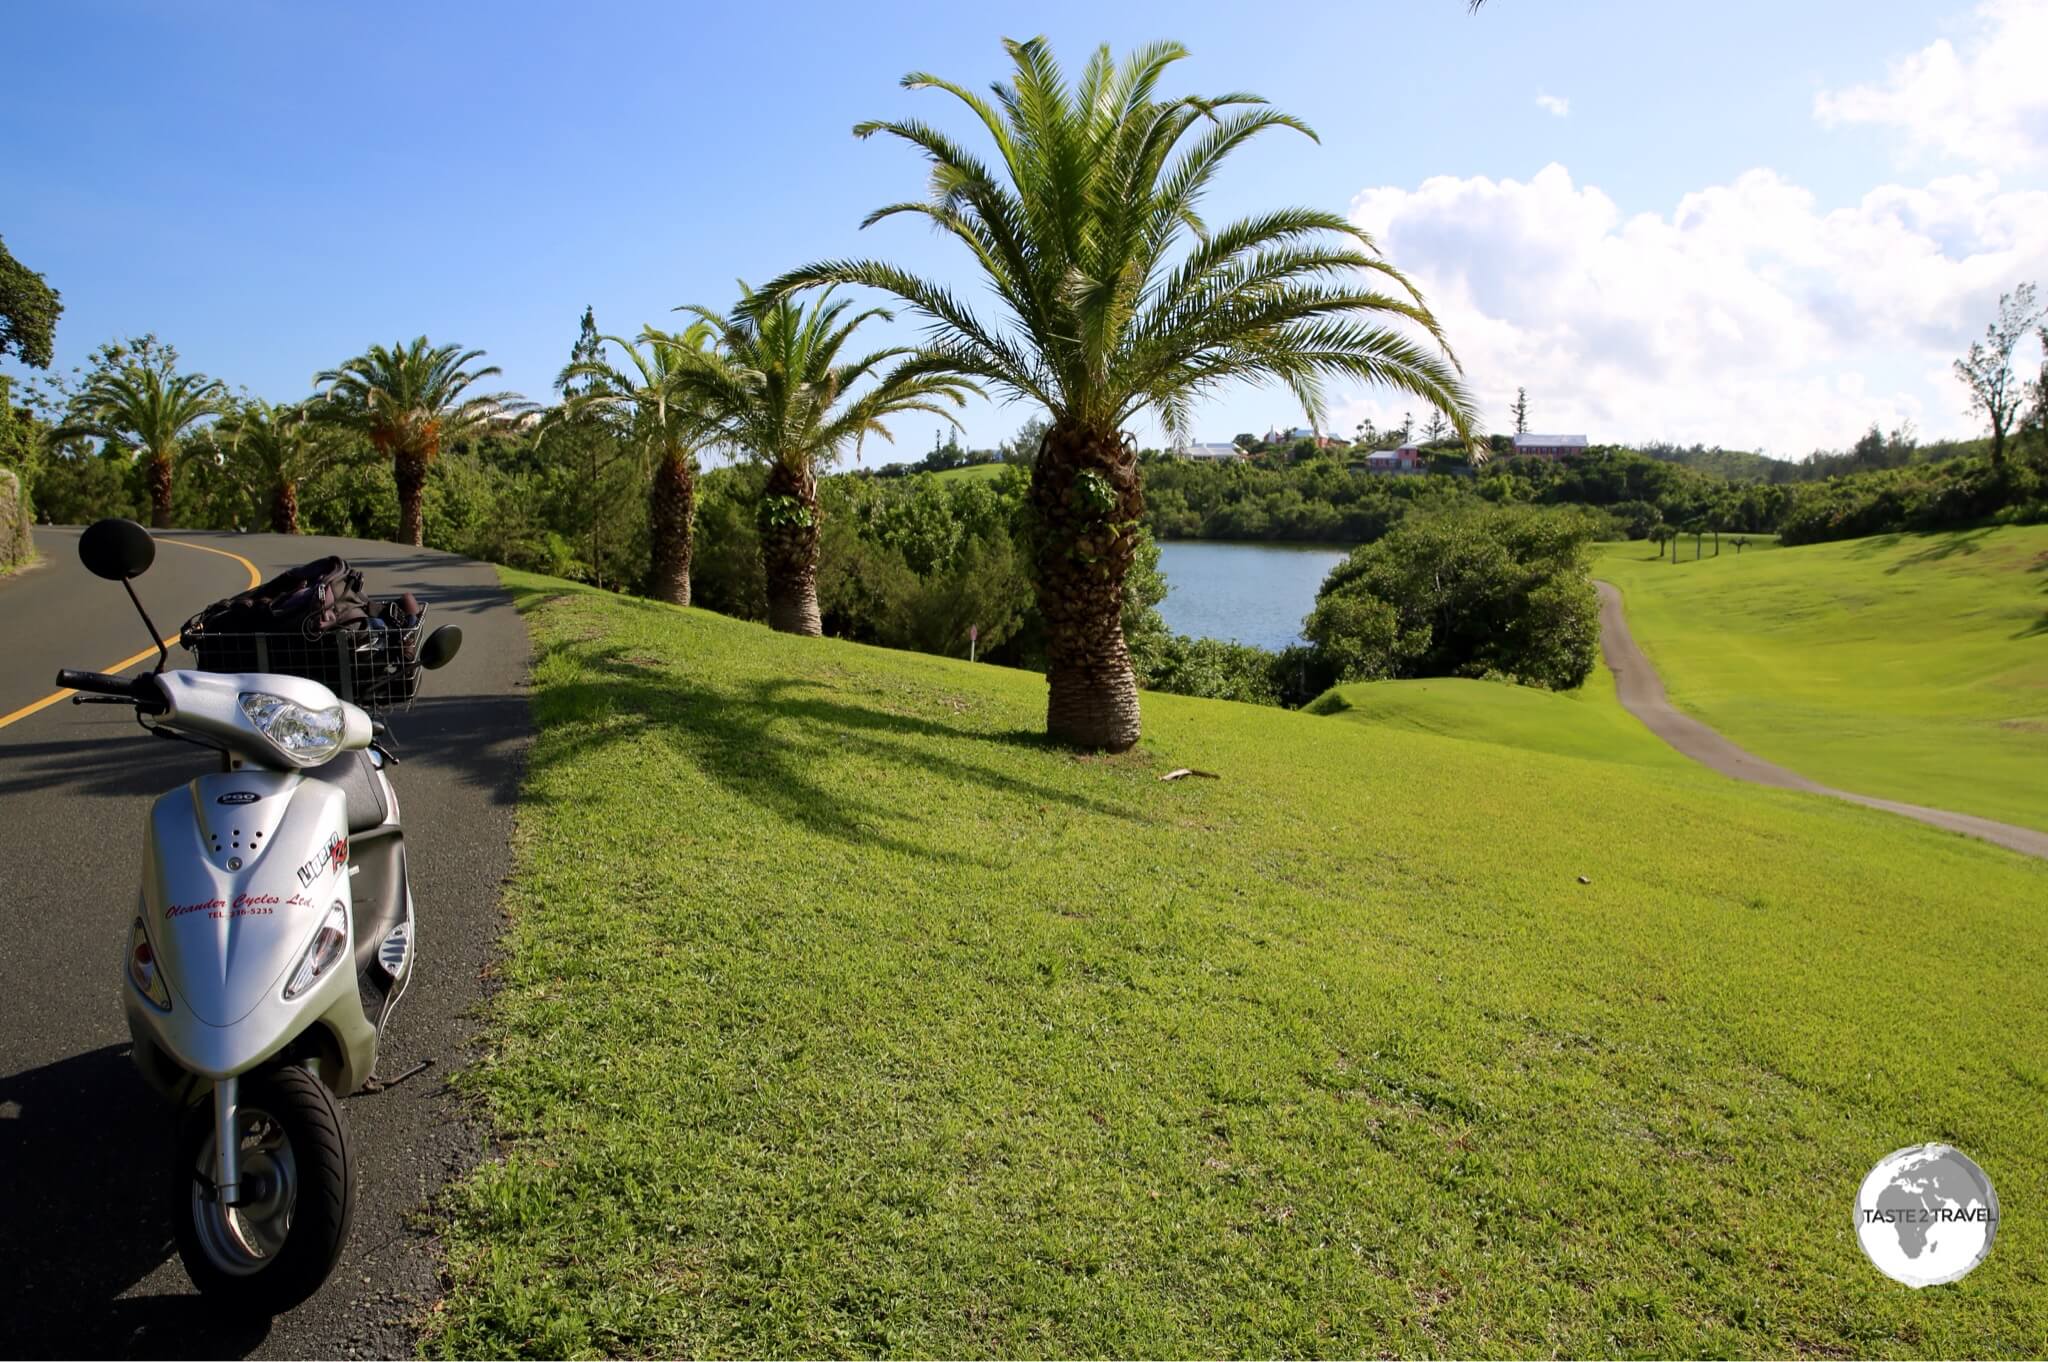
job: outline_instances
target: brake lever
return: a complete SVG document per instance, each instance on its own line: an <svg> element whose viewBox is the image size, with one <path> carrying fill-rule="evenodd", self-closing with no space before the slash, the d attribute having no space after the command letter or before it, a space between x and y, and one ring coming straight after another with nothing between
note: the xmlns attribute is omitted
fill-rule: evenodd
<svg viewBox="0 0 2048 1362"><path fill-rule="evenodd" d="M137 703L134 699L123 696L112 696L90 695L80 693L70 696L70 703L74 705L92 704L111 705L133 705Z"/></svg>

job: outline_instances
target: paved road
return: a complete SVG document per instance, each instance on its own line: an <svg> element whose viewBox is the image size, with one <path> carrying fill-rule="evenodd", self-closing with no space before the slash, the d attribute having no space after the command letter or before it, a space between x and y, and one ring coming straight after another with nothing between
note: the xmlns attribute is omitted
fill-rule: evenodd
<svg viewBox="0 0 2048 1362"><path fill-rule="evenodd" d="M1991 842L2025 854L2048 858L2048 833L1958 813L1873 797L1828 787L1755 756L1672 705L1655 670L1636 643L1626 622L1621 593L1610 582L1596 582L1601 602L1601 648L1608 667L1615 674L1620 702L1655 734L1683 754L1727 776L1774 787L1834 797Z"/></svg>
<svg viewBox="0 0 2048 1362"><path fill-rule="evenodd" d="M144 737L122 710L57 703L21 714L48 695L58 665L106 669L150 644L119 586L90 577L76 562L76 530L36 529L43 566L0 583L0 1075L0 1354L19 1356L409 1356L415 1333L407 1322L438 1294L428 1240L406 1218L449 1178L478 1161L481 1137L446 1086L473 1034L483 971L499 929L498 901L527 730L527 635L490 568L442 553L348 540L168 532L138 593L165 634L203 604L249 585L251 564L263 574L334 552L363 568L374 594L411 590L430 603L429 622L462 624L465 646L453 665L429 676L414 710L394 718L404 763L392 773L407 823L420 933L419 969L387 1036L379 1072L393 1075L426 1058L435 1066L400 1087L342 1103L358 1152L359 1199L350 1247L325 1292L269 1326L224 1324L194 1294L173 1250L165 1197L167 1112L132 1070L117 993L119 958L134 905L142 829L151 798L207 768L208 753Z"/></svg>

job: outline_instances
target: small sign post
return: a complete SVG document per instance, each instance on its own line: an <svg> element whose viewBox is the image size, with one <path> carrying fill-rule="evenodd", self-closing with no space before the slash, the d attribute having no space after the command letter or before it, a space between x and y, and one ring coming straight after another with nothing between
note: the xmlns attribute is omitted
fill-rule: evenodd
<svg viewBox="0 0 2048 1362"><path fill-rule="evenodd" d="M969 629L970 647L970 662L976 661L978 646L978 624L971 624Z"/></svg>

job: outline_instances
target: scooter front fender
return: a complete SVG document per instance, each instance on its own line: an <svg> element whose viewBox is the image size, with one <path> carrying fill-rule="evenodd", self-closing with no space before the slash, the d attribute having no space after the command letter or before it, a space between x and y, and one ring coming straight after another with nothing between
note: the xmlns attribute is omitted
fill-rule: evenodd
<svg viewBox="0 0 2048 1362"><path fill-rule="evenodd" d="M129 986L124 988L124 1004L133 1047L133 1059L151 1086L179 1103L196 1100L212 1080L255 1071L316 1026L324 1033L314 1050L321 1080L339 1096L357 1091L373 1072L378 1038L351 983L318 1014L306 1009L297 1016L295 1028L267 1036L240 1027L216 1028L205 1024L167 1025L173 1015L161 1012Z"/></svg>
<svg viewBox="0 0 2048 1362"><path fill-rule="evenodd" d="M295 773L247 769L201 777L155 801L147 833L141 915L172 1003L161 1011L124 978L124 999L141 1060L144 1039L180 1069L212 1079L247 1072L278 1053L316 1022L326 1022L341 1056L341 1068L367 1074L374 1054L374 1034L363 1014L354 979L352 938L337 965L296 998L285 999L282 992L334 903L351 919L345 798L339 787Z"/></svg>

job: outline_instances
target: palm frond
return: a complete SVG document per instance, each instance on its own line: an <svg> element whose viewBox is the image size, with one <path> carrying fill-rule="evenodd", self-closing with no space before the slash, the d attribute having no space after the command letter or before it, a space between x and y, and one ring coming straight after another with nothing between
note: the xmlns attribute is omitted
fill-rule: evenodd
<svg viewBox="0 0 2048 1362"><path fill-rule="evenodd" d="M1468 432L1473 410L1440 325L1412 283L1381 254L1371 237L1337 213L1311 208L1273 209L1209 231L1199 209L1231 155L1270 130L1316 135L1306 124L1244 91L1167 98L1159 87L1186 50L1169 41L1147 45L1116 62L1107 48L1096 49L1071 81L1043 38L1004 41L1012 69L985 96L925 72L904 77L905 88L940 90L966 106L995 153L986 160L943 129L915 120L864 121L858 136L884 135L912 146L928 163L927 195L878 208L862 225L917 214L967 248L996 305L983 316L947 288L882 261L827 260L781 275L745 305L757 322L795 292L844 284L875 288L903 301L926 325L918 372L950 371L1008 396L1044 404L1053 420L1107 429L1148 408L1175 431L1191 420L1195 401L1233 379L1280 384L1320 420L1327 381L1382 383L1423 398Z"/></svg>
<svg viewBox="0 0 2048 1362"><path fill-rule="evenodd" d="M883 307L854 308L850 299L836 298L829 287L806 304L787 291L751 291L742 283L740 303L724 314L701 305L684 306L716 339L712 352L675 370L675 385L703 414L718 442L809 476L873 434L890 439L886 420L909 411L926 412L954 420L946 406L958 407L980 389L967 377L921 363L922 351L893 345L850 356L846 349L863 325L892 315Z"/></svg>

